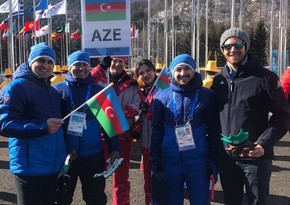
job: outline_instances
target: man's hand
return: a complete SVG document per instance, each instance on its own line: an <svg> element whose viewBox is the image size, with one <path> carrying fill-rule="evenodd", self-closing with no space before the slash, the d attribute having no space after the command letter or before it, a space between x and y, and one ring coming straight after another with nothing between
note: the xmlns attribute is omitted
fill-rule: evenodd
<svg viewBox="0 0 290 205"><path fill-rule="evenodd" d="M64 121L60 119L56 118L49 118L47 121L48 133L51 134L57 132L57 131L62 125L63 123L64 125Z"/></svg>
<svg viewBox="0 0 290 205"><path fill-rule="evenodd" d="M102 59L100 64L101 66L104 70L108 69L111 65L111 61L114 60L109 56L107 56Z"/></svg>
<svg viewBox="0 0 290 205"><path fill-rule="evenodd" d="M250 157L259 158L257 157L262 157L265 153L264 154L264 149L261 145L257 144L254 149L254 150L249 151L249 152L248 156Z"/></svg>
<svg viewBox="0 0 290 205"><path fill-rule="evenodd" d="M120 157L120 155L118 151L114 151L110 153L110 164L114 164L112 163L116 160L114 159L119 159Z"/></svg>

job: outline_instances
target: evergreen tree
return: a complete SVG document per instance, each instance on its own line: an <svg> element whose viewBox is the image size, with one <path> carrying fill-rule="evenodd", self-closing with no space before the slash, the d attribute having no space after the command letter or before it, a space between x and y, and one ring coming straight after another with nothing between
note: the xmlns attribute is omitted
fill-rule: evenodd
<svg viewBox="0 0 290 205"><path fill-rule="evenodd" d="M259 57L263 64L264 65L268 64L267 63L267 54L266 50L267 44L267 31L265 25L264 20L260 20L257 25L254 35L253 46L254 53Z"/></svg>

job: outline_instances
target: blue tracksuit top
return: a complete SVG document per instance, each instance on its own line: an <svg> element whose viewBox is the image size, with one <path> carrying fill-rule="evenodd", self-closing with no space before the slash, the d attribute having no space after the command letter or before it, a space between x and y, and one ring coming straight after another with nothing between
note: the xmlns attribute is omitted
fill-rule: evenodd
<svg viewBox="0 0 290 205"><path fill-rule="evenodd" d="M54 174L60 171L66 156L66 152L62 128L53 134L48 134L46 122L49 118L61 118L61 100L60 96L50 84L39 78L34 76L27 62L18 67L13 76L14 80L5 87L4 98L4 103L1 107L0 123L1 129L1 135L9 138L10 169L13 174L27 176L42 176Z"/></svg>
<svg viewBox="0 0 290 205"><path fill-rule="evenodd" d="M193 79L188 85L182 86L176 86L173 82L170 84L170 88L160 91L156 96L153 103L153 118L152 127L153 125L151 144L151 159L153 164L158 162L162 159L165 163L177 166L182 165L188 165L208 163L212 166L213 169L216 169L217 146L219 138L220 129L218 113L218 109L214 92L206 88L202 87L202 81L200 74L196 73ZM190 122L196 147L197 148L185 151L179 151L177 141L175 134L175 126L174 115L172 105L173 92L175 92L176 108L177 109L178 125L183 125L187 123L190 110L197 90L199 90L199 95L193 118Z"/></svg>
<svg viewBox="0 0 290 205"><path fill-rule="evenodd" d="M102 151L101 136L101 127L99 123L87 105L86 105L77 112L86 112L86 127L83 131L83 136L76 136L70 135L66 132L69 119L67 119L64 127L65 133L65 140L67 148L67 152L71 154L74 150L77 153L78 157L84 157L89 156L100 153ZM91 74L85 79L74 78L70 72L66 75L65 82L54 85L55 89L61 94L62 98L62 116L64 117L77 108L93 96L103 89L103 87L93 82ZM103 132L105 138L110 152L120 150L119 137L120 136L116 136L109 139L105 132Z"/></svg>

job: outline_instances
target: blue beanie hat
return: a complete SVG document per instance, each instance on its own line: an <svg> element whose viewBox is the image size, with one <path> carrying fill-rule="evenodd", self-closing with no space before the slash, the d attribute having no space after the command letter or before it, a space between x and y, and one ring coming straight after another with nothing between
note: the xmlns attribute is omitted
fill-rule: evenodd
<svg viewBox="0 0 290 205"><path fill-rule="evenodd" d="M56 55L54 50L45 43L43 42L41 42L31 47L31 49L28 60L29 66L36 60L43 57L46 57L52 60L55 65L56 57Z"/></svg>
<svg viewBox="0 0 290 205"><path fill-rule="evenodd" d="M189 66L193 71L194 73L196 70L196 63L195 61L190 55L186 54L182 54L177 56L172 60L172 61L169 68L172 74L172 76L174 72L177 67L181 65Z"/></svg>
<svg viewBox="0 0 290 205"><path fill-rule="evenodd" d="M68 56L68 69L70 69L75 63L79 63L80 62L85 63L90 66L90 58L89 54L83 51L79 50L74 52Z"/></svg>

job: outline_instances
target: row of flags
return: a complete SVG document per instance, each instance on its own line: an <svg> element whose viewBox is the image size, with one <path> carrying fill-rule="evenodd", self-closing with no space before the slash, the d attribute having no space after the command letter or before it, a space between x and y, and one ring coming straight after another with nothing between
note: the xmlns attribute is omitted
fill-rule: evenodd
<svg viewBox="0 0 290 205"><path fill-rule="evenodd" d="M51 40L54 40L62 38L62 36L66 33L70 33L69 30L69 24L64 25L56 28L51 33L51 29L49 24L46 25L40 28L40 23L38 19L36 22L32 21L26 22L24 23L24 27L19 31L15 33L16 40L17 39L22 35L23 35L27 33L33 33L31 37L39 37L51 34ZM4 36L8 37L9 35L9 21L10 20L6 19L0 24L0 31L4 29L3 36L4 38ZM77 29L77 30L71 33L69 37L73 40L76 39L80 39L82 34L81 33L80 29ZM34 31L35 29L35 33L34 35ZM1 39L5 40L5 38Z"/></svg>
<svg viewBox="0 0 290 205"><path fill-rule="evenodd" d="M47 18L56 15L65 14L66 12L66 0L64 0L54 5L48 4L48 0L41 0L35 7L35 11L36 11L39 13L45 13L44 18ZM19 0L11 0L12 9L12 13L13 13L17 15L23 15L24 11L24 5L22 1L20 3ZM10 0L8 0L6 1L0 5L0 13L9 13ZM33 8L29 8L27 12L29 13L33 13Z"/></svg>
<svg viewBox="0 0 290 205"><path fill-rule="evenodd" d="M50 35L50 40L54 40L62 38L64 33L69 33L69 24L58 27L52 31L50 25L48 24L40 28L40 23L39 19L48 18L58 15L66 14L66 0L61 1L54 5L48 5L48 0L41 0L35 8L36 21L30 21L24 23L24 27L18 31L13 27L13 32L15 32L14 37L18 38L22 35L29 33L33 33L31 38L44 36L46 35ZM11 31L9 27L9 19L7 16L0 24L0 31L4 30L2 37L3 41L10 35ZM12 0L12 10L15 15L24 15L23 6L23 2L18 3L18 0ZM7 1L0 5L0 13L5 13L9 12L9 2ZM81 33L78 28L75 32L71 33L70 37L72 40L81 38ZM32 12L33 10L31 7L28 11L28 13Z"/></svg>
<svg viewBox="0 0 290 205"><path fill-rule="evenodd" d="M23 34L33 32L34 30L37 31L33 35L33 37L39 37L51 33L50 30L50 25L46 25L40 28L40 24L39 19L44 18L50 18L53 16L59 15L66 14L66 0L61 1L58 3L54 5L48 5L48 0L41 0L35 8L35 13L36 19L35 23L34 21L25 22L23 28L16 32L16 31L17 30L13 28L8 28L10 27L9 20L9 16L3 20L0 24L0 30L4 30L4 34L3 35L7 37L10 32L11 34L11 29L16 33L15 36L18 37ZM11 0L13 16L15 15L20 16L24 16L23 2L19 2L19 0ZM0 5L0 13L9 13L9 1L7 1ZM28 14L29 13L33 12L33 8L29 8L31 9L28 9ZM55 32L57 34L63 32L57 32L58 27ZM75 34L72 38L73 39L75 38Z"/></svg>

